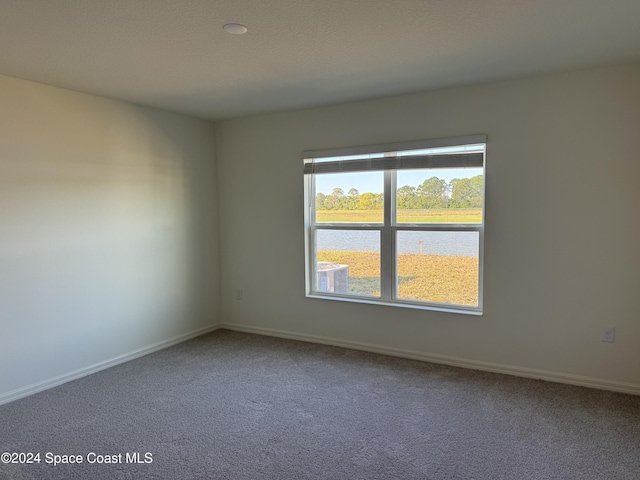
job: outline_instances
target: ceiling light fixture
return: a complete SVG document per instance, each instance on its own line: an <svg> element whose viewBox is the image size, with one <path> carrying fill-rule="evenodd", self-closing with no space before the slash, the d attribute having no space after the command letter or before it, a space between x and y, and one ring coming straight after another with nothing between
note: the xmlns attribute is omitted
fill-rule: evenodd
<svg viewBox="0 0 640 480"><path fill-rule="evenodd" d="M223 28L227 33L234 34L242 34L246 33L248 29L244 25L233 23L228 23L223 26Z"/></svg>

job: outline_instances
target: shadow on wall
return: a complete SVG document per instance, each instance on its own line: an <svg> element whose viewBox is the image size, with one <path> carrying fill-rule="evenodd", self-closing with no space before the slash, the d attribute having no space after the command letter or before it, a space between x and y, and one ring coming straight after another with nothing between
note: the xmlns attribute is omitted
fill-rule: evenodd
<svg viewBox="0 0 640 480"><path fill-rule="evenodd" d="M210 124L171 114L63 91L59 96L80 97L80 101L69 104L44 96L36 106L14 105L29 113L18 114L0 148L0 317L9 320L0 341L3 362L20 363L36 377L46 378L202 327L213 322L217 314L216 243L214 227L216 216L213 136ZM0 393L20 386L26 380L16 373L5 372L0 375ZM0 125L6 123L0 112ZM59 117L52 112L67 112Z"/></svg>

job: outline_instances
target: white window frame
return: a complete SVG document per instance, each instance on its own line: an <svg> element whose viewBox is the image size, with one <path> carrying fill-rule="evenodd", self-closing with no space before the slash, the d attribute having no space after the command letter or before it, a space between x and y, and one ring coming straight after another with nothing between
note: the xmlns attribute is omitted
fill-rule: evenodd
<svg viewBox="0 0 640 480"><path fill-rule="evenodd" d="M306 297L312 298L336 300L372 304L397 306L401 307L480 315L483 311L484 230L485 212L486 157L487 135L474 135L460 137L337 149L306 151L300 155L305 165L304 184L305 276ZM396 223L396 184L397 170L382 170L384 174L384 223L316 223L315 201L316 197L314 176L313 165L314 159L333 157L379 154L384 153L386 157L396 157L396 153L409 150L420 150L443 147L459 147L484 144L483 159L483 188L482 223L456 223L426 224ZM478 251L478 305L474 306L418 301L398 298L396 240L398 231L469 232L477 232L479 240ZM316 289L315 267L317 263L315 244L315 231L324 230L363 230L380 232L381 284L381 297L370 297L320 291ZM355 171L374 171L363 168Z"/></svg>

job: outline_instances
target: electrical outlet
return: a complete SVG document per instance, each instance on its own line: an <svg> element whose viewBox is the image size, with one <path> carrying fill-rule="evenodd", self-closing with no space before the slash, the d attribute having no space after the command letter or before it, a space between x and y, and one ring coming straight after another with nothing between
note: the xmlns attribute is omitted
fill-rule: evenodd
<svg viewBox="0 0 640 480"><path fill-rule="evenodd" d="M602 335L601 340L603 342L615 343L615 327L613 326L605 326L602 331Z"/></svg>
<svg viewBox="0 0 640 480"><path fill-rule="evenodd" d="M243 289L239 288L237 288L236 291L236 300L243 300Z"/></svg>

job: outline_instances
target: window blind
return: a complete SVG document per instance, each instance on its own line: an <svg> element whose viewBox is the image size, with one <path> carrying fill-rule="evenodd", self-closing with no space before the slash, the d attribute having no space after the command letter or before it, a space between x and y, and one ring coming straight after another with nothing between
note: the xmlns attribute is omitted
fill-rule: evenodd
<svg viewBox="0 0 640 480"><path fill-rule="evenodd" d="M363 171L373 171L413 169L437 169L483 167L485 146L487 141L487 135L480 134L471 136L374 145L302 152L302 158L304 162L304 174L345 173Z"/></svg>
<svg viewBox="0 0 640 480"><path fill-rule="evenodd" d="M408 155L392 157L347 160L327 161L317 162L312 159L305 159L304 174L342 173L364 171L396 170L411 169L434 169L457 168L482 167L484 163L484 153L456 153L452 154L416 155Z"/></svg>

